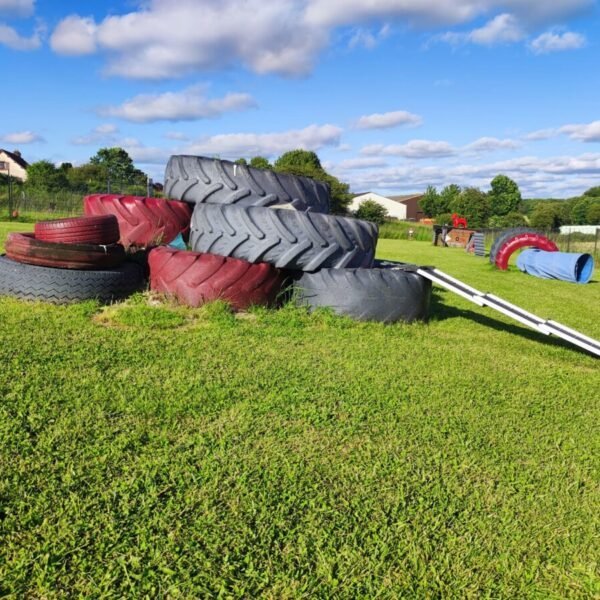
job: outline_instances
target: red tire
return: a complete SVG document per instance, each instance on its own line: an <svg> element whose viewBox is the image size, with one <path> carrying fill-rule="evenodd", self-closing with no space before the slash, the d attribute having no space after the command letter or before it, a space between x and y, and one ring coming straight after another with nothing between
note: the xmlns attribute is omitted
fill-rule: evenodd
<svg viewBox="0 0 600 600"><path fill-rule="evenodd" d="M498 268L502 270L507 270L508 266L509 260L513 253L522 248L531 247L550 252L559 251L555 243L546 237L538 233L526 232L514 236L504 241L496 253L495 263Z"/></svg>
<svg viewBox="0 0 600 600"><path fill-rule="evenodd" d="M121 264L125 258L124 248L120 245L62 244L37 240L32 233L9 233L5 245L6 255L11 259L18 262L40 266L84 270L92 269L97 270L113 268Z"/></svg>
<svg viewBox="0 0 600 600"><path fill-rule="evenodd" d="M273 303L281 288L284 278L280 271L267 263L253 264L243 260L208 254L177 250L167 247L160 247L152 250L149 255L150 289L174 297L182 303L194 307L199 306L207 302L220 299L227 301L237 310L243 310L252 305L268 305Z"/></svg>
<svg viewBox="0 0 600 600"><path fill-rule="evenodd" d="M188 234L192 209L187 203L183 202L158 198L148 198L137 196L128 196L105 194L96 194L84 197L84 211L86 215L114 215L118 221L120 232L120 243L127 247L133 246L140 247L147 247L170 243L179 233Z"/></svg>
<svg viewBox="0 0 600 600"><path fill-rule="evenodd" d="M67 244L98 244L107 245L117 243L120 237L118 221L114 215L102 215L104 216L81 217L53 220L35 223L34 233L37 240Z"/></svg>

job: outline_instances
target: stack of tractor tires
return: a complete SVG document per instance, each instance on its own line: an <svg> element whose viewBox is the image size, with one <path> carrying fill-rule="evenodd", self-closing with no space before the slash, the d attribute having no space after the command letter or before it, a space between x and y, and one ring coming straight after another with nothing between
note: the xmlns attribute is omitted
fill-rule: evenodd
<svg viewBox="0 0 600 600"><path fill-rule="evenodd" d="M347 217L327 214L329 206L329 191L326 185L307 178L261 170L216 159L191 156L172 156L166 168L165 191L170 197L193 205L189 241L192 251L155 248L149 255L150 287L194 306L219 298L229 300L235 308L242 309L254 304L270 304L275 301L284 281L292 281L294 301L309 308L330 307L337 313L357 319L385 322L424 320L428 317L431 283L417 273L417 266L398 263L381 263L374 260L379 228L372 223Z"/></svg>
<svg viewBox="0 0 600 600"><path fill-rule="evenodd" d="M63 219L36 223L34 233L10 233L5 244L7 254L0 256L0 294L33 300L43 300L55 303L67 303L91 299L96 299L105 302L123 298L140 289L144 283L144 270L138 265L127 261L124 247L118 243L119 229L117 219L112 216Z"/></svg>
<svg viewBox="0 0 600 600"><path fill-rule="evenodd" d="M414 265L374 261L379 228L374 224L349 217L329 214L330 198L328 185L310 178L264 170L217 159L194 156L171 156L166 168L164 189L168 199L98 193L83 198L84 217L36 223L35 233L10 233L6 243L6 255L0 256L0 294L29 299L65 303L95 298L107 302L125 297L142 288L148 276L151 289L193 307L215 300L226 300L238 311L254 305L269 306L290 295L299 304L310 308L329 307L337 313L357 319L385 322L424 320L428 317L431 284Z"/></svg>

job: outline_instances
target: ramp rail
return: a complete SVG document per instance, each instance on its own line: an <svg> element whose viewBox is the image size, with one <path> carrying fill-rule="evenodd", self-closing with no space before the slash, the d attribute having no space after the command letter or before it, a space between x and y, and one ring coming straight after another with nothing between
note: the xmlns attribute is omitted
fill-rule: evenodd
<svg viewBox="0 0 600 600"><path fill-rule="evenodd" d="M553 335L581 348L600 358L600 342L577 331L552 320L541 318L490 293L484 293L433 267L420 267L417 271L420 275L430 280L434 283L480 306L487 306L545 335Z"/></svg>

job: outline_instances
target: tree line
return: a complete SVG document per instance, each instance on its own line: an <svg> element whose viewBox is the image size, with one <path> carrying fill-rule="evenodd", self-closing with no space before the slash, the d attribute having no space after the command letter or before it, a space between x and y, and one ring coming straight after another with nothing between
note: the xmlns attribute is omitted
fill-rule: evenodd
<svg viewBox="0 0 600 600"><path fill-rule="evenodd" d="M27 179L22 185L23 191L32 195L41 194L50 196L54 193L68 191L85 194L111 191L145 195L147 187L147 175L135 166L132 159L124 149L116 147L114 148L102 148L84 164L76 166L68 162L64 162L58 166L48 160L41 160L30 164L27 169Z"/></svg>
<svg viewBox="0 0 600 600"><path fill-rule="evenodd" d="M434 186L429 186L420 204L425 216L435 218L437 223L452 223L452 212L466 217L470 228L496 228L515 227L526 225L543 229L554 229L566 224L600 224L600 187L591 188L580 196L564 200L523 200L518 184L505 175L499 174L491 181L490 190L486 193L475 187L463 187L453 184L447 185L439 192Z"/></svg>
<svg viewBox="0 0 600 600"><path fill-rule="evenodd" d="M501 173L492 179L489 192L485 192L475 187L461 187L452 183L439 190L429 185L419 205L426 216L433 218L439 223L452 223L452 212L466 217L470 227L479 228L488 227L497 228L527 225L550 230L566 224L600 224L600 186L591 188L580 196L564 200L540 199L524 200L516 182ZM27 168L28 178L22 188L32 194L39 193L52 194L62 190L80 193L117 192L146 195L148 175L135 166L129 154L121 147L100 148L85 164L76 167L66 161L58 166L48 160L35 161ZM330 188L332 213L345 214L352 199L348 185L326 171L316 152L298 149L284 153L272 162L264 156L240 158L235 162L256 168L309 177L327 183ZM387 217L384 207L362 203L356 216L381 222Z"/></svg>

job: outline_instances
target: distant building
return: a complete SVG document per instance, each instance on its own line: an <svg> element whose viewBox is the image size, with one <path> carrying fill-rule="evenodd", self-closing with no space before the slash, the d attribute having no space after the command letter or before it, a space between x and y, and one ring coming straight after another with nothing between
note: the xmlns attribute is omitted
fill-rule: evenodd
<svg viewBox="0 0 600 600"><path fill-rule="evenodd" d="M16 150L12 152L2 149L0 149L0 174L9 175L13 178L23 181L27 180L27 168L30 164L22 158L20 151Z"/></svg>
<svg viewBox="0 0 600 600"><path fill-rule="evenodd" d="M390 217L402 220L417 221L425 216L419 205L419 201L423 198L424 194L415 194L403 195L385 196L372 192L365 192L354 196L350 205L350 210L355 211L359 208L360 204L366 200L371 200L376 202L386 208Z"/></svg>

